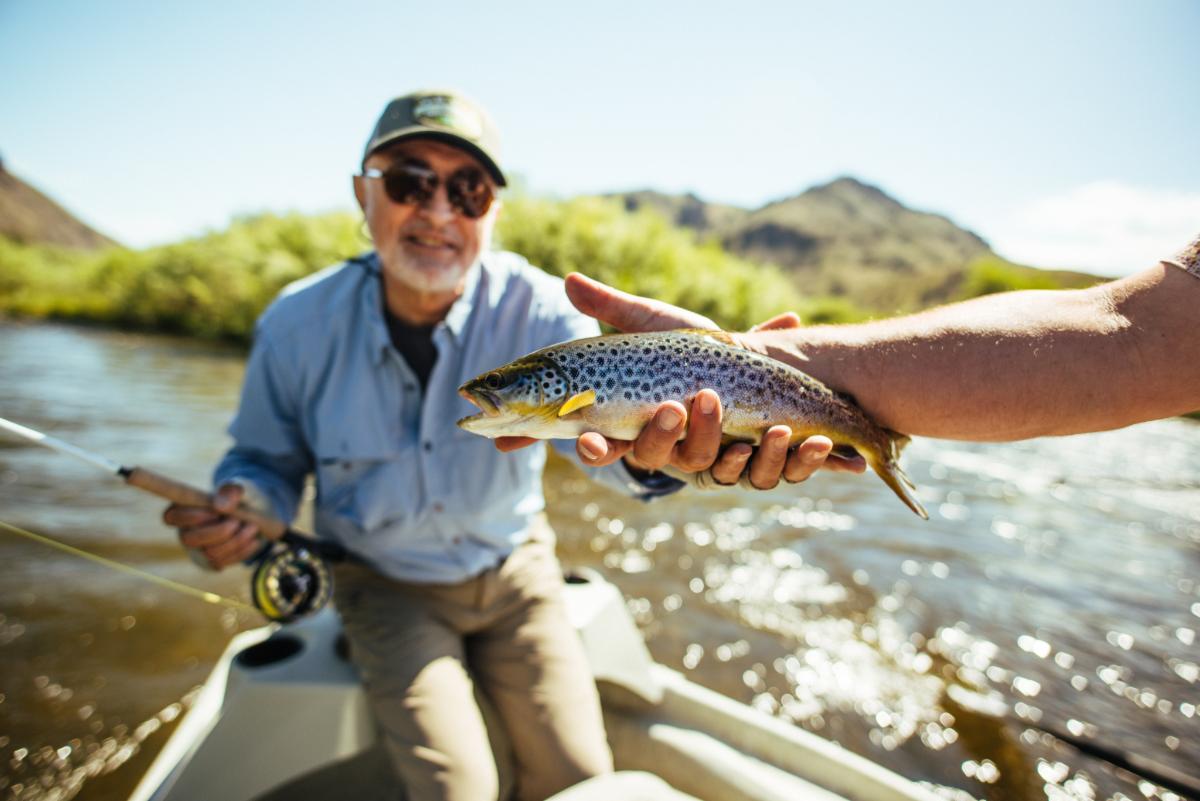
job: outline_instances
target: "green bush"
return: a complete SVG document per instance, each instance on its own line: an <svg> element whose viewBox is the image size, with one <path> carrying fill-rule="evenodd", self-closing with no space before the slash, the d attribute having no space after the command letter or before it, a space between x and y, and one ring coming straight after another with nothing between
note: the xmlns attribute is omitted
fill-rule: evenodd
<svg viewBox="0 0 1200 801"><path fill-rule="evenodd" d="M171 245L139 251L115 248L94 254L21 246L3 241L0 248L0 312L16 315L93 321L133 329L171 332L212 339L247 341L257 315L285 284L367 248L355 215L342 213L318 216L264 214L236 219L227 229Z"/></svg>
<svg viewBox="0 0 1200 801"><path fill-rule="evenodd" d="M1009 291L1032 289L1057 289L1063 285L1050 274L1034 269L1017 265L995 256L983 256L969 264L957 296L962 299Z"/></svg>

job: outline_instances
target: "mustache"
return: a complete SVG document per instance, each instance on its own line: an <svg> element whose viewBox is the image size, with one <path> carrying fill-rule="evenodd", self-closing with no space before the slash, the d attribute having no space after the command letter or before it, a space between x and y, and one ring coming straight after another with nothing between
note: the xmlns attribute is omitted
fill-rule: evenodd
<svg viewBox="0 0 1200 801"><path fill-rule="evenodd" d="M416 225L403 228L399 233L400 238L414 237L424 237L441 240L451 245L460 246L462 242L461 236L452 229L441 229L427 225Z"/></svg>

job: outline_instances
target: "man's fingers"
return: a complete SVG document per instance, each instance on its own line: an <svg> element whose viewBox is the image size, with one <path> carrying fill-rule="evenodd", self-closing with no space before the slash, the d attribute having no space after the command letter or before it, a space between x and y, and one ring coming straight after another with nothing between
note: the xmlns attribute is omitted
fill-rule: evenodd
<svg viewBox="0 0 1200 801"><path fill-rule="evenodd" d="M191 528L209 524L219 521L223 516L208 507L201 507L185 506L177 504L172 504L163 511L162 521L169 526L180 528Z"/></svg>
<svg viewBox="0 0 1200 801"><path fill-rule="evenodd" d="M716 392L710 389L703 389L692 399L687 436L679 445L673 463L676 467L687 472L696 472L710 468L716 459L721 445L721 419L722 413L720 399Z"/></svg>
<svg viewBox="0 0 1200 801"><path fill-rule="evenodd" d="M516 436L504 436L498 437L493 440L495 447L502 452L509 452L532 445L539 440L530 437Z"/></svg>
<svg viewBox="0 0 1200 801"><path fill-rule="evenodd" d="M748 443L734 443L724 451L710 470L713 479L720 484L731 485L738 482L754 449Z"/></svg>
<svg viewBox="0 0 1200 801"><path fill-rule="evenodd" d="M751 484L758 489L771 489L777 485L783 472L788 453L788 446L791 434L790 427L778 425L770 428L765 434L756 454L751 462L749 476Z"/></svg>
<svg viewBox="0 0 1200 801"><path fill-rule="evenodd" d="M576 452L583 464L593 467L601 467L612 463L627 453L631 449L633 443L608 439L595 432L588 432L581 435L576 441Z"/></svg>
<svg viewBox="0 0 1200 801"><path fill-rule="evenodd" d="M634 466L647 470L659 470L670 462L676 446L683 432L688 415L682 404L675 401L668 401L660 404L651 420L643 428L634 443L631 456Z"/></svg>
<svg viewBox="0 0 1200 801"><path fill-rule="evenodd" d="M219 569L242 562L254 555L261 546L261 541L258 535L258 529L256 525L248 523L241 523L230 538L221 543L203 548L204 552L213 568Z"/></svg>
<svg viewBox="0 0 1200 801"><path fill-rule="evenodd" d="M205 548L223 543L235 534L242 522L232 518L223 518L216 522L194 527L182 528L179 532L180 541L186 548Z"/></svg>
<svg viewBox="0 0 1200 801"><path fill-rule="evenodd" d="M565 280L566 295L581 312L622 331L645 332L668 330L678 328L698 328L715 329L719 327L706 317L666 303L626 293L576 273L570 273Z"/></svg>
<svg viewBox="0 0 1200 801"><path fill-rule="evenodd" d="M808 438L799 446L792 450L787 459L783 476L786 481L793 483L804 481L825 464L833 446L832 442L828 437L817 435Z"/></svg>

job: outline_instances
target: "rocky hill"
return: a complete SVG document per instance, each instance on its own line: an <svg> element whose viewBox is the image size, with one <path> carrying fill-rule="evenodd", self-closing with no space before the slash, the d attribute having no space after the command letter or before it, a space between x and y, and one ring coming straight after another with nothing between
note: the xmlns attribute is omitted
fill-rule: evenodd
<svg viewBox="0 0 1200 801"><path fill-rule="evenodd" d="M985 261L1003 262L982 238L941 215L910 209L878 188L849 177L844 177L754 210L707 203L693 195L673 196L645 190L617 195L630 210L646 207L656 209L675 224L692 228L705 237L715 238L729 251L750 260L778 265L788 271L807 296L840 295L874 312L887 313L917 309L955 298L975 266ZM1098 279L1092 276L1061 271L1048 272L1006 263L1006 268L1065 286L1087 285Z"/></svg>
<svg viewBox="0 0 1200 801"><path fill-rule="evenodd" d="M6 170L0 160L0 236L24 244L46 244L75 249L95 249L115 245L114 241L81 222L54 201L30 185Z"/></svg>

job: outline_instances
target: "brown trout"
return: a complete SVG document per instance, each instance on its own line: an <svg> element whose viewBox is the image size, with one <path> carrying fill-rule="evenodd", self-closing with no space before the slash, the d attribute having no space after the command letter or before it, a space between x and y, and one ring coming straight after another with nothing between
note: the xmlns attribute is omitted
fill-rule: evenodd
<svg viewBox="0 0 1200 801"><path fill-rule="evenodd" d="M684 330L654 333L609 335L566 342L539 350L465 383L458 392L483 412L457 421L462 429L487 437L524 436L542 439L573 438L590 431L620 440L634 440L662 401L676 399L687 407L700 389L712 388L723 402L722 434L725 442L743 441L756 446L770 427L781 423L792 428L791 446L817 434L831 438L836 452L854 449L910 509L926 520L929 516L912 491L915 487L898 465L899 452L909 438L879 427L848 399L798 369L733 344L728 335L718 331Z"/></svg>

